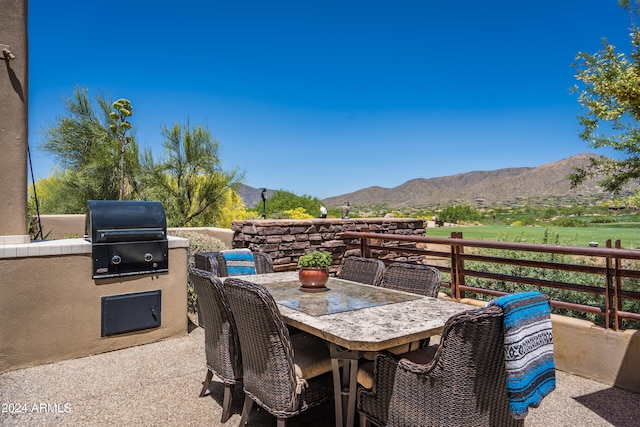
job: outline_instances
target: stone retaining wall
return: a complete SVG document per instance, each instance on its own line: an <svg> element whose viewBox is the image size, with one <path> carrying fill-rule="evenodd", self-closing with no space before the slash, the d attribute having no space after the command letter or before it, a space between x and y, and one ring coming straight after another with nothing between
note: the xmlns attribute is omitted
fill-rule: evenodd
<svg viewBox="0 0 640 427"><path fill-rule="evenodd" d="M314 250L321 250L333 252L334 268L340 264L347 251L347 242L340 237L340 233L348 231L369 231L389 234L410 235L425 235L425 220L416 218L368 218L342 219L328 218L326 219L287 220L255 220L233 221L232 228L234 235L232 248L248 248L266 253L273 259L275 269L285 269L296 264L299 256Z"/></svg>

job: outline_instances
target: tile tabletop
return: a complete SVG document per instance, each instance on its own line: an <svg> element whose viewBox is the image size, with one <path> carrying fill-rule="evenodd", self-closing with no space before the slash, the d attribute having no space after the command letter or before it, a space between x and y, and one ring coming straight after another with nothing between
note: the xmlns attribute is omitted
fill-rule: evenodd
<svg viewBox="0 0 640 427"><path fill-rule="evenodd" d="M327 284L328 292L308 293L300 291L300 283L297 278L297 271L235 277L261 284L266 287L275 299L284 318L287 323L347 349L362 351L376 351L423 339L440 333L449 317L470 308L466 305L443 299L433 298L332 278Z"/></svg>

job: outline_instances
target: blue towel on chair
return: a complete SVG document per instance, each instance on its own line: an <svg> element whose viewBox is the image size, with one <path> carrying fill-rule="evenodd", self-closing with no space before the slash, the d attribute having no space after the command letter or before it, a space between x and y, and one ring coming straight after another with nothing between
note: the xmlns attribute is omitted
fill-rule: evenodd
<svg viewBox="0 0 640 427"><path fill-rule="evenodd" d="M500 306L504 312L504 332L505 360L507 376L507 392L511 413L514 418L519 419L526 417L529 407L538 407L544 397L555 389L555 372L552 327L550 317L550 309L547 297L542 293L534 291L513 294L494 299L489 304Z"/></svg>
<svg viewBox="0 0 640 427"><path fill-rule="evenodd" d="M253 253L248 249L238 249L236 250L229 250L221 251L226 267L228 276L256 274L255 263Z"/></svg>

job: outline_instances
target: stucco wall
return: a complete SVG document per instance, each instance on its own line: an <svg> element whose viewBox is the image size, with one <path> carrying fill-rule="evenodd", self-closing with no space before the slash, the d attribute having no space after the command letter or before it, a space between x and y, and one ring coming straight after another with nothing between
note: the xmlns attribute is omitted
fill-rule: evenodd
<svg viewBox="0 0 640 427"><path fill-rule="evenodd" d="M640 393L640 331L636 330L619 331L607 330L588 321L559 315L551 315L554 341L554 357L556 368L561 371L592 379L601 383ZM484 306L487 302L470 299L461 299L463 303L475 306Z"/></svg>
<svg viewBox="0 0 640 427"><path fill-rule="evenodd" d="M93 280L91 276L92 266L91 253L66 254L59 256L44 256L0 258L0 326L0 372L95 354L184 335L187 331L187 249L186 244L182 247L173 247L169 253L169 274L131 276L124 278ZM107 296L154 290L162 291L161 327L109 337L101 337L101 296ZM89 242L78 242L78 252L85 250Z"/></svg>
<svg viewBox="0 0 640 427"><path fill-rule="evenodd" d="M58 215L50 214L48 215L41 215L39 220L42 228L45 239L49 240L54 239L60 239L80 237L81 239L84 235L85 229L85 221L86 215L82 214L70 214Z"/></svg>
<svg viewBox="0 0 640 427"><path fill-rule="evenodd" d="M560 370L595 380L599 382L640 393L640 331L630 330L619 332L604 329L588 321L561 316L552 315L556 366Z"/></svg>
<svg viewBox="0 0 640 427"><path fill-rule="evenodd" d="M180 230L196 232L200 233L216 238L220 240L224 243L227 248L232 248L233 232L232 230L227 228L209 227L186 227L184 228L169 228L168 231Z"/></svg>
<svg viewBox="0 0 640 427"><path fill-rule="evenodd" d="M29 238L27 227L27 164L28 114L27 110L28 96L28 55L27 32L27 1L0 0L0 45L0 77L0 145L2 152L0 159L0 190L2 194L2 201L0 205L0 236L15 236L14 241L18 241L17 236L22 236L20 243L27 243ZM13 58L3 53L5 49L10 51Z"/></svg>

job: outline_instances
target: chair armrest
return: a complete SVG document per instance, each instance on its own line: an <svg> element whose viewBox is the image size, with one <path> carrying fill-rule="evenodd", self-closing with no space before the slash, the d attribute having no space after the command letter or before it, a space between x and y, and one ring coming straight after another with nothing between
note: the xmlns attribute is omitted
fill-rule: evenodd
<svg viewBox="0 0 640 427"><path fill-rule="evenodd" d="M365 415L371 421L382 426L387 424L388 410L394 383L396 368L401 357L387 351L383 351L376 354L374 361L374 385L372 389L368 389L360 387L358 391L357 408L360 413Z"/></svg>

